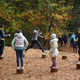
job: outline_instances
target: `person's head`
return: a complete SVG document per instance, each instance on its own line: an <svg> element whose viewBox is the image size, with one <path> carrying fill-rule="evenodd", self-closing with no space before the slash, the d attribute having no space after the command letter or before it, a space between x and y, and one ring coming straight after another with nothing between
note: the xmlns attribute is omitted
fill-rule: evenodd
<svg viewBox="0 0 80 80"><path fill-rule="evenodd" d="M3 30L4 29L4 25L0 24L0 28Z"/></svg>
<svg viewBox="0 0 80 80"><path fill-rule="evenodd" d="M51 39L55 39L56 38L56 34L51 34Z"/></svg>
<svg viewBox="0 0 80 80"><path fill-rule="evenodd" d="M39 32L41 30L38 28L36 28L36 31Z"/></svg>
<svg viewBox="0 0 80 80"><path fill-rule="evenodd" d="M21 30L17 30L17 33L22 33L22 31Z"/></svg>
<svg viewBox="0 0 80 80"><path fill-rule="evenodd" d="M80 34L80 26L78 29L78 33Z"/></svg>

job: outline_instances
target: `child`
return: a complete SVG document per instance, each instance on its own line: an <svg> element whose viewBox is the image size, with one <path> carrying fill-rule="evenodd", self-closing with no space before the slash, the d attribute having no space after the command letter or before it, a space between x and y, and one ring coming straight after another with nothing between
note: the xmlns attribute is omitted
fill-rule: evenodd
<svg viewBox="0 0 80 80"><path fill-rule="evenodd" d="M67 42L67 37L68 36L64 35L63 40L66 48L67 44L66 46Z"/></svg>
<svg viewBox="0 0 80 80"><path fill-rule="evenodd" d="M38 44L38 45L44 54L45 53L46 53L42 47L39 41L38 40L38 36L42 38L44 37L39 34L43 34L38 32L41 30L38 28L36 30L34 29L33 31L32 42L30 46L24 51L26 51L34 46L35 43Z"/></svg>
<svg viewBox="0 0 80 80"><path fill-rule="evenodd" d="M5 40L5 36L10 36L10 34L5 35L3 29L4 29L4 25L0 25L0 57L4 57L3 53Z"/></svg>
<svg viewBox="0 0 80 80"><path fill-rule="evenodd" d="M77 45L76 38L73 43L73 52L77 53Z"/></svg>
<svg viewBox="0 0 80 80"><path fill-rule="evenodd" d="M19 64L19 57L21 61L21 69L24 69L23 62L23 50L27 48L28 44L28 41L27 40L23 35L21 31L22 30L18 30L16 34L14 35L17 37L14 37L11 43L12 48L16 51L17 61L17 69L20 69ZM18 34L17 35L17 33L18 33Z"/></svg>
<svg viewBox="0 0 80 80"><path fill-rule="evenodd" d="M58 44L57 42L59 40L56 38L56 34L51 34L51 38L50 45L51 46L50 51L50 56L53 64L52 64L51 68L57 68L57 63L56 58L58 54L58 48L57 50Z"/></svg>

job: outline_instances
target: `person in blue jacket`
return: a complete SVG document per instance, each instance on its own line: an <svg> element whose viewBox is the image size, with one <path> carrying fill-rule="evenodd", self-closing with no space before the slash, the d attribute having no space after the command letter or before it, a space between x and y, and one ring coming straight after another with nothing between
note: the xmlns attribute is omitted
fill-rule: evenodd
<svg viewBox="0 0 80 80"><path fill-rule="evenodd" d="M5 35L3 29L4 31L4 25L0 25L0 57L4 57L3 53L5 41L5 36L11 36L9 35L11 34L7 34Z"/></svg>

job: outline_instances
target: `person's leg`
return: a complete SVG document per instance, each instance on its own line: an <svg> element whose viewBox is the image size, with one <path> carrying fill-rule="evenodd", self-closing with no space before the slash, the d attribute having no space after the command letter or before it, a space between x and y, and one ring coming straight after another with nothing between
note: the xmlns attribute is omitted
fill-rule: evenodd
<svg viewBox="0 0 80 80"><path fill-rule="evenodd" d="M78 53L79 55L79 62L80 60L80 45L79 47Z"/></svg>
<svg viewBox="0 0 80 80"><path fill-rule="evenodd" d="M54 66L57 67L57 61L55 56L54 59Z"/></svg>
<svg viewBox="0 0 80 80"><path fill-rule="evenodd" d="M61 48L63 45L63 41L61 39Z"/></svg>
<svg viewBox="0 0 80 80"><path fill-rule="evenodd" d="M57 66L57 64L56 57L53 57L53 62L54 66L51 68L56 68Z"/></svg>
<svg viewBox="0 0 80 80"><path fill-rule="evenodd" d="M77 52L77 47L75 48L76 50L76 54Z"/></svg>
<svg viewBox="0 0 80 80"><path fill-rule="evenodd" d="M19 51L21 63L21 67L25 67L23 65L23 50L21 50Z"/></svg>
<svg viewBox="0 0 80 80"><path fill-rule="evenodd" d="M16 57L17 63L17 67L19 67L19 61L20 55L19 54L19 50L16 50Z"/></svg>
<svg viewBox="0 0 80 80"><path fill-rule="evenodd" d="M4 46L4 41L1 41L0 50L0 56L4 55L3 54Z"/></svg>
<svg viewBox="0 0 80 80"><path fill-rule="evenodd" d="M34 46L35 41L32 40L31 45L26 49L24 50L26 51Z"/></svg>
<svg viewBox="0 0 80 80"><path fill-rule="evenodd" d="M73 45L73 52L75 52L75 47Z"/></svg>
<svg viewBox="0 0 80 80"><path fill-rule="evenodd" d="M52 65L50 68L52 68L54 66L54 62L53 57L51 57Z"/></svg>
<svg viewBox="0 0 80 80"><path fill-rule="evenodd" d="M43 53L44 51L39 41L37 39L36 42L39 46L42 51Z"/></svg>
<svg viewBox="0 0 80 80"><path fill-rule="evenodd" d="M4 55L3 54L4 47L0 47L0 56Z"/></svg>

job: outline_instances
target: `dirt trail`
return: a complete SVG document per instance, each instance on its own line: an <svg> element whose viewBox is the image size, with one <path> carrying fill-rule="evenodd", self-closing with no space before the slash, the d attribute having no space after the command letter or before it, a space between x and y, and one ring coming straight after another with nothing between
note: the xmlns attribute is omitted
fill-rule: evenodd
<svg viewBox="0 0 80 80"><path fill-rule="evenodd" d="M76 68L76 64L78 61L78 54L72 53L72 49L69 44L69 40L67 46L68 47L60 47L60 46L59 44L59 49L60 53L57 58L58 65L59 71L55 73L51 73L50 71L50 67L52 63L50 58L49 55L49 50L46 50L47 54L46 53L47 57L48 58L42 59L41 56L42 58L42 54L41 50L37 49L29 49L26 54L25 52L24 55L25 53L24 64L24 74L16 74L16 55L14 50L10 47L8 47L6 46L4 50L4 59L2 60L0 60L0 80L80 80L80 70L77 70ZM65 52L68 57L68 59L66 60L62 60L62 55L65 54Z"/></svg>

